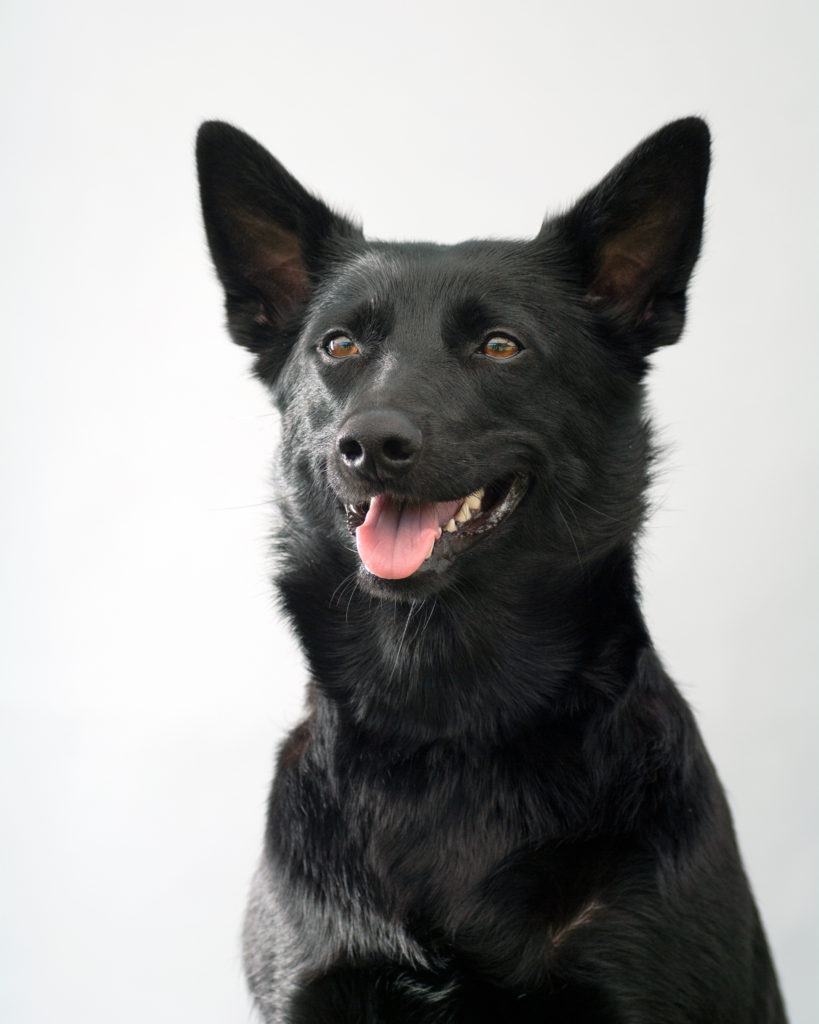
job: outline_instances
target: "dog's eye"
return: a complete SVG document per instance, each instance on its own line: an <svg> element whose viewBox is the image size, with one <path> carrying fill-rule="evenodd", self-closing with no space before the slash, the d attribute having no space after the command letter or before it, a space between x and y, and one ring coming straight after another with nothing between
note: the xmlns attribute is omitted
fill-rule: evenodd
<svg viewBox="0 0 819 1024"><path fill-rule="evenodd" d="M344 335L338 335L327 340L324 347L328 354L338 359L343 359L358 354L359 350L354 341Z"/></svg>
<svg viewBox="0 0 819 1024"><path fill-rule="evenodd" d="M521 351L521 346L513 339L504 335L493 335L486 340L481 347L481 351L488 356L497 359L507 359L516 355Z"/></svg>

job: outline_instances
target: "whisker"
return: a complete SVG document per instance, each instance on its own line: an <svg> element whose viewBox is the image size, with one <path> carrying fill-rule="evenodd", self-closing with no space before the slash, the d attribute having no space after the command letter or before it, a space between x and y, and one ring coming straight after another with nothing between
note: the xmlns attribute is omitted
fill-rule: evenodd
<svg viewBox="0 0 819 1024"><path fill-rule="evenodd" d="M561 508L561 502L558 501L555 506L560 517L572 542L578 562L579 567L582 569L583 565L579 549L574 536L566 518Z"/></svg>
<svg viewBox="0 0 819 1024"><path fill-rule="evenodd" d="M628 526L627 522L621 519L614 517L574 496L562 492L561 496L566 503L580 505L587 509L604 518L619 525Z"/></svg>
<svg viewBox="0 0 819 1024"><path fill-rule="evenodd" d="M424 603L412 601L410 605L401 635L399 639L396 653L388 678L391 682L396 676L399 669L404 644L410 623L416 612L419 605Z"/></svg>

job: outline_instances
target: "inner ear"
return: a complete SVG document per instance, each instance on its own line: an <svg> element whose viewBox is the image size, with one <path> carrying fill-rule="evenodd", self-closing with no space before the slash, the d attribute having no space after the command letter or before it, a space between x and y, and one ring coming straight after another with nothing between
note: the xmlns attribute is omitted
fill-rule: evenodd
<svg viewBox="0 0 819 1024"><path fill-rule="evenodd" d="M241 266L241 276L258 294L265 310L273 321L282 322L291 310L303 304L309 294L309 279L298 235L263 217L248 211L238 211L235 216L237 231L236 245Z"/></svg>
<svg viewBox="0 0 819 1024"><path fill-rule="evenodd" d="M590 304L609 308L615 314L638 320L648 314L653 288L667 276L670 264L679 248L680 216L674 211L655 211L649 212L634 224L601 241L597 251L593 279L587 289L586 299Z"/></svg>

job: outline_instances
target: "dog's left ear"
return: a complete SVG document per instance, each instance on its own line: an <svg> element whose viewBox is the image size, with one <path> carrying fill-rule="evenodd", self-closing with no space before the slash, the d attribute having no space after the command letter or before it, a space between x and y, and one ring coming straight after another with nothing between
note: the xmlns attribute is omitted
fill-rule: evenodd
<svg viewBox="0 0 819 1024"><path fill-rule="evenodd" d="M225 122L205 122L198 132L196 150L202 209L209 245L218 276L225 290L228 325L233 340L253 351L269 353L268 363L275 362L277 350L283 358L314 287L328 265L335 249L346 240L362 238L360 229L333 211L302 187L300 183L254 139Z"/></svg>
<svg viewBox="0 0 819 1024"><path fill-rule="evenodd" d="M701 246L705 192L710 160L710 136L706 123L695 117L670 123L640 144L567 214L544 228L558 229L578 261L586 302L618 336L624 336L643 356L659 346L676 342L684 325L687 285Z"/></svg>

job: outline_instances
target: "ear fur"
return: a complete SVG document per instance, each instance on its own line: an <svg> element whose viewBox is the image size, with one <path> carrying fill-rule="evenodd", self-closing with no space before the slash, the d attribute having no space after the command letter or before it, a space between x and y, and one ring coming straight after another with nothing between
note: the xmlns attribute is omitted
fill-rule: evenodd
<svg viewBox="0 0 819 1024"><path fill-rule="evenodd" d="M687 285L699 253L703 227L704 199L710 160L710 135L704 120L690 117L667 125L641 143L557 223L576 255L587 305L601 316L616 336L625 337L643 355L677 340L684 324Z"/></svg>
<svg viewBox="0 0 819 1024"><path fill-rule="evenodd" d="M241 131L224 122L205 122L198 131L196 151L202 209L209 246L219 279L225 289L228 326L234 341L258 353L279 344L306 305L314 286L335 245L342 239L362 238L360 229L331 211L325 204L309 193L261 145Z"/></svg>

